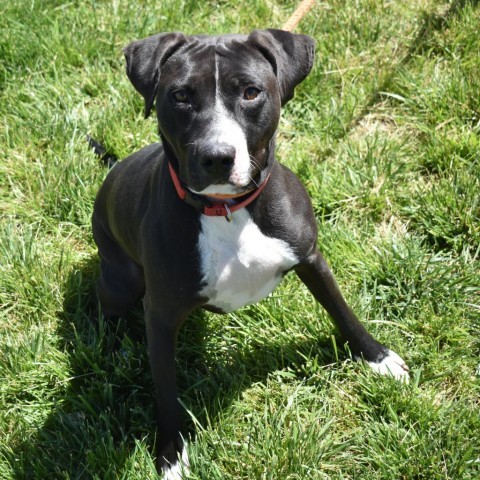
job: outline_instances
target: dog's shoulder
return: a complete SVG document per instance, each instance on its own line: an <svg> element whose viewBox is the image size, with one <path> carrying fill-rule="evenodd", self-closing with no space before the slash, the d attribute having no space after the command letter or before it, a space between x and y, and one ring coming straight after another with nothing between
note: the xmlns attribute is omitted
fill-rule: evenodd
<svg viewBox="0 0 480 480"><path fill-rule="evenodd" d="M287 243L298 258L302 259L309 255L316 246L317 238L317 224L311 200L305 187L297 176L291 170L280 163L276 162L268 185L259 197L255 205L249 208L253 220L263 233L268 237L280 239Z"/></svg>

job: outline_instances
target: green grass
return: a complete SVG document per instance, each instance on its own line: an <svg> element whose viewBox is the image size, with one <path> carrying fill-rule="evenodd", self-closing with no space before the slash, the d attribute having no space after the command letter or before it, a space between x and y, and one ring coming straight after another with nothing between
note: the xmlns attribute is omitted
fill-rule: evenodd
<svg viewBox="0 0 480 480"><path fill-rule="evenodd" d="M377 376L350 359L325 314L295 276L289 276L265 302L224 317L196 312L181 331L177 365L194 479L442 479L480 479L480 46L478 1L333 1L319 3L298 28L318 40L315 68L284 110L279 132L278 157L298 174L310 191L320 230L319 246L328 259L347 298L371 332L402 355L411 366L412 382L407 386ZM93 286L99 268L89 222L94 196L106 173L85 143L88 132L121 157L157 139L154 119L142 120L142 101L126 78L121 48L133 39L164 30L216 33L282 26L297 2L195 2L191 0L74 2L21 0L0 3L0 479L154 478L153 391L139 310L117 325L99 323L94 313L96 303Z"/></svg>

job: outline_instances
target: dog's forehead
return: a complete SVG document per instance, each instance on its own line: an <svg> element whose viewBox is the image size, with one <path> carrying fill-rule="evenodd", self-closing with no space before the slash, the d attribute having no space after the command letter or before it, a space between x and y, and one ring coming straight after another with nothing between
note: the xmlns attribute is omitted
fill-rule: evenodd
<svg viewBox="0 0 480 480"><path fill-rule="evenodd" d="M187 40L169 59L164 66L163 73L169 76L188 78L193 81L196 77L200 80L206 80L208 76L216 74L233 76L237 75L242 76L264 74L266 70L270 69L270 65L260 51L248 43L248 35L236 34L226 34L217 36L205 35L196 35L186 36Z"/></svg>

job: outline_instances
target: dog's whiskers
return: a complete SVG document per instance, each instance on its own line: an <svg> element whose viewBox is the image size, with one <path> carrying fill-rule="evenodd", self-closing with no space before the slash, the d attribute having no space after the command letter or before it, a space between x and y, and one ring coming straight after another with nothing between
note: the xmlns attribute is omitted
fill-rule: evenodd
<svg viewBox="0 0 480 480"><path fill-rule="evenodd" d="M256 168L260 170L261 170L261 166L257 160L251 155L249 155L251 162L255 168Z"/></svg>
<svg viewBox="0 0 480 480"><path fill-rule="evenodd" d="M250 181L255 185L255 187L259 188L260 185L255 181L253 177L249 176Z"/></svg>
<svg viewBox="0 0 480 480"><path fill-rule="evenodd" d="M255 168L256 169L260 171L261 170L261 166L257 160L253 156L249 154L250 159L252 164ZM250 180L258 189L260 185L257 183L253 177L254 176L249 175Z"/></svg>

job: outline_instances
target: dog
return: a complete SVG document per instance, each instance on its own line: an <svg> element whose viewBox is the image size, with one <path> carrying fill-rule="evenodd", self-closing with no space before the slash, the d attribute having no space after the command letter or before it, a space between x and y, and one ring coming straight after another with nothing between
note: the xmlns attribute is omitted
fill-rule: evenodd
<svg viewBox="0 0 480 480"><path fill-rule="evenodd" d="M168 479L179 479L189 464L181 434L181 410L178 400L175 370L175 350L177 333L188 314L199 307L216 312L229 312L265 298L289 271L294 271L331 316L354 356L365 361L377 372L408 381L408 367L398 355L374 339L361 324L345 301L326 262L317 248L317 227L310 199L297 177L275 159L275 140L282 106L293 97L295 87L307 77L313 65L315 42L309 36L271 29L254 31L247 35L189 36L179 33L162 33L131 43L124 49L128 78L144 99L144 113L147 118L155 106L161 142L150 145L126 158L111 169L97 195L93 216L93 235L98 248L101 272L96 289L103 314L106 318L123 316L139 298L143 298L149 356L156 394L158 467Z"/></svg>

